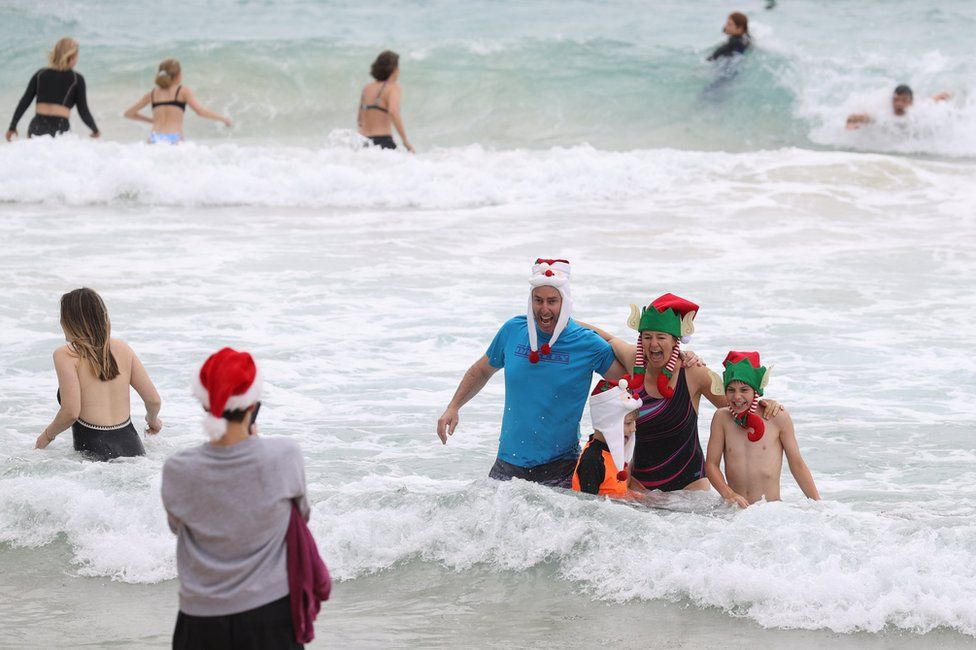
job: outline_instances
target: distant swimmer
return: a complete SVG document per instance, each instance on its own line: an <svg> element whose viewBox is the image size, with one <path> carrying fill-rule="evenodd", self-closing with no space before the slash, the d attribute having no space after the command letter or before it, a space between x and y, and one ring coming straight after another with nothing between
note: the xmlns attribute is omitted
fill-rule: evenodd
<svg viewBox="0 0 976 650"><path fill-rule="evenodd" d="M71 108L77 105L79 115L92 132L91 137L96 138L101 135L89 110L84 77L73 70L78 62L79 45L75 40L66 37L59 40L49 55L49 66L38 70L32 77L16 109L6 135L8 143L17 135L17 124L36 96L36 113L28 126L28 137L47 135L52 136L63 134L70 130L69 120Z"/></svg>
<svg viewBox="0 0 976 650"><path fill-rule="evenodd" d="M96 460L107 460L118 457L145 455L145 449L130 417L130 386L134 388L144 402L146 410L146 433L155 434L163 428L159 416L161 402L158 392L136 353L123 340L111 338L111 326L106 307L100 296L92 289L81 288L62 295L60 321L67 343L54 351L54 361L58 379L58 399L61 409L36 440L36 449L44 449L64 430L71 426L75 449Z"/></svg>
<svg viewBox="0 0 976 650"><path fill-rule="evenodd" d="M148 123L153 126L149 136L149 143L177 144L183 140L183 122L187 104L201 117L222 122L228 127L232 126L232 120L201 105L196 99L192 90L182 85L181 65L177 59L166 59L160 63L155 79L156 86L135 104L125 111L124 116L131 119ZM151 106L152 118L144 116L140 112L147 105Z"/></svg>
<svg viewBox="0 0 976 650"><path fill-rule="evenodd" d="M396 128L405 148L412 153L415 152L405 132L400 111L400 103L402 96L402 88L397 81L399 74L399 57L397 53L388 50L381 53L371 65L371 76L376 80L366 85L361 94L357 118L359 133L369 139L373 145L386 149L396 149L396 144L393 138L391 125Z"/></svg>
<svg viewBox="0 0 976 650"><path fill-rule="evenodd" d="M731 57L737 54L744 54L751 44L751 38L748 29L748 19L746 15L739 12L733 12L729 16L722 32L729 36L727 43L719 47L708 57L707 61L715 61L719 59Z"/></svg>
<svg viewBox="0 0 976 650"><path fill-rule="evenodd" d="M902 117L906 115L909 109L914 103L913 90L907 85L903 84L896 87L892 96L892 106L893 114L897 117ZM870 114L864 113L849 115L846 122L846 129L853 130L859 129L861 125L873 123L876 120ZM939 92L930 98L935 102L941 102L950 99L952 95L948 92Z"/></svg>

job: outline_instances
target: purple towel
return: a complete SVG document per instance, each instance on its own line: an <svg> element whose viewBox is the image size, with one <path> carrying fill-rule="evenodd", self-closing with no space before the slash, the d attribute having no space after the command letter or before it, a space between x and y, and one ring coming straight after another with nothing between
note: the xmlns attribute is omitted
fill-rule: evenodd
<svg viewBox="0 0 976 650"><path fill-rule="evenodd" d="M327 568L320 556L314 539L297 506L293 503L289 526L286 536L288 581L290 592L290 601L295 638L299 644L310 643L314 638L314 621L320 610L322 601L328 600L331 589L331 579Z"/></svg>

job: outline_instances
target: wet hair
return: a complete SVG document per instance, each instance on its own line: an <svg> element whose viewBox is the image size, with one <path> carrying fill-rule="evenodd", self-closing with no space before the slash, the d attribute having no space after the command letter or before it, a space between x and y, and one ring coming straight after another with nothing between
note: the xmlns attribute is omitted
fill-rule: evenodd
<svg viewBox="0 0 976 650"><path fill-rule="evenodd" d="M80 288L64 294L60 299L61 325L67 335L69 348L83 359L90 363L95 374L101 382L111 380L119 375L119 369L115 358L110 349L111 327L107 309L101 298L94 290L87 288Z"/></svg>
<svg viewBox="0 0 976 650"><path fill-rule="evenodd" d="M913 99L913 92L911 88L906 84L902 84L897 86L894 90L894 95L906 95Z"/></svg>
<svg viewBox="0 0 976 650"><path fill-rule="evenodd" d="M740 12L734 12L729 15L729 17L738 28L743 30L745 35L749 35L748 24L748 19L746 15Z"/></svg>
<svg viewBox="0 0 976 650"><path fill-rule="evenodd" d="M64 37L59 40L48 54L48 58L50 67L56 70L65 71L70 69L70 59L78 54L79 44L73 39L69 37Z"/></svg>
<svg viewBox="0 0 976 650"><path fill-rule="evenodd" d="M370 72L372 77L378 81L387 81L398 67L399 55L393 51L387 50L379 54L371 66Z"/></svg>
<svg viewBox="0 0 976 650"><path fill-rule="evenodd" d="M181 66L179 61L170 57L160 63L155 78L156 85L163 89L167 89L171 86L175 79L181 72Z"/></svg>

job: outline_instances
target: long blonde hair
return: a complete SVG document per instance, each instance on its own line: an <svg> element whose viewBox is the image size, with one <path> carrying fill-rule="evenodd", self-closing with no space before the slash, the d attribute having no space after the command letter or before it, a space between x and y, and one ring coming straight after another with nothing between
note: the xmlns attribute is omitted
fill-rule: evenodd
<svg viewBox="0 0 976 650"><path fill-rule="evenodd" d="M48 54L48 58L50 67L56 70L63 71L69 70L71 66L69 62L71 58L77 55L79 47L78 42L69 37L64 37L59 40Z"/></svg>
<svg viewBox="0 0 976 650"><path fill-rule="evenodd" d="M178 60L170 58L160 62L155 79L156 85L163 89L169 88L177 77L181 72L181 66Z"/></svg>
<svg viewBox="0 0 976 650"><path fill-rule="evenodd" d="M107 309L101 298L94 290L87 288L80 288L64 294L61 299L61 324L67 336L69 348L91 364L94 373L101 381L109 381L119 375L119 369L115 358L110 349L111 327Z"/></svg>

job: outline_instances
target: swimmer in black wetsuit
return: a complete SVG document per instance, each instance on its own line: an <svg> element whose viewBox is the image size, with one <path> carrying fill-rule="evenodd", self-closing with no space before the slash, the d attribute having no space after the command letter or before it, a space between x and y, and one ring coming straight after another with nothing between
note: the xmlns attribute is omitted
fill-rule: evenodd
<svg viewBox="0 0 976 650"><path fill-rule="evenodd" d="M36 96L36 113L28 128L28 137L47 135L54 136L67 132L70 128L69 119L71 108L77 105L79 115L92 132L91 137L98 138L100 133L87 105L85 80L82 75L74 71L78 58L78 43L71 38L61 38L49 55L50 66L37 71L30 81L27 88L16 109L6 135L6 140L10 142L17 133L17 124Z"/></svg>
<svg viewBox="0 0 976 650"><path fill-rule="evenodd" d="M748 18L743 14L739 12L733 12L728 18L723 30L724 33L729 36L727 43L719 47L708 57L707 61L714 61L723 58L731 57L737 54L742 54L747 50L751 43L751 39L748 29Z"/></svg>
<svg viewBox="0 0 976 650"><path fill-rule="evenodd" d="M397 81L399 74L398 55L391 51L383 51L372 64L371 73L375 80L365 86L362 92L357 118L360 134L369 139L374 145L384 149L396 149L396 144L393 138L391 126L396 128L406 149L414 154L414 150L407 137L400 114L400 102L402 95L402 88Z"/></svg>
<svg viewBox="0 0 976 650"><path fill-rule="evenodd" d="M59 385L58 398L61 407L54 419L37 438L35 448L44 449L64 430L71 426L75 449L96 460L106 460L122 456L145 455L143 444L130 419L130 386L134 388L143 400L146 408L146 433L157 434L163 425L158 416L162 404L157 391L135 352L123 341L111 338L111 327L106 308L99 295L91 289L81 288L63 295L61 301L61 324L68 343L53 352Z"/></svg>

